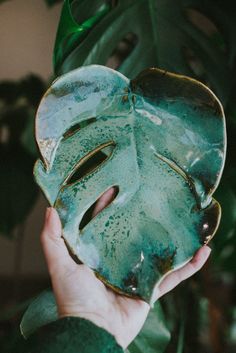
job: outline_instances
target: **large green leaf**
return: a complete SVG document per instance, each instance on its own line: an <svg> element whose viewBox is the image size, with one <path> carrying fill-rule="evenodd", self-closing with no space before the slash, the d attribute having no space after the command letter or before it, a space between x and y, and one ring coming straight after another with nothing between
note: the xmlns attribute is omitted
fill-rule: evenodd
<svg viewBox="0 0 236 353"><path fill-rule="evenodd" d="M193 73L193 65L196 60L203 68L205 81L211 85L223 101L227 100L233 83L232 72L232 64L235 58L236 48L234 36L236 32L235 7L234 3L216 1L212 6L212 1L186 0L123 0L117 1L65 0L59 25L54 53L54 64L56 73L65 73L80 66L92 64L106 64L109 58L122 40L130 33L137 38L137 44L118 68L120 72L132 78L136 76L142 69L153 66L184 74L198 75L198 72ZM214 23L222 35L226 48L224 52L214 39L215 32L204 33L195 22L196 11ZM186 53L186 48L188 53L191 49L192 60Z"/></svg>

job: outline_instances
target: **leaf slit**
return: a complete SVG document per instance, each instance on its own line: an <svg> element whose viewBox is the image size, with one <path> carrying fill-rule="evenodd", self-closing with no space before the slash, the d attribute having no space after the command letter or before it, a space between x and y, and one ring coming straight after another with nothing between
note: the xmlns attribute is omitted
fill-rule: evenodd
<svg viewBox="0 0 236 353"><path fill-rule="evenodd" d="M117 196L119 192L119 188L118 186L114 186L108 190L95 201L84 214L82 219L79 225L79 230L82 231L89 222L94 218L101 212L103 211L103 209L108 207L114 200ZM106 192L112 189L114 189L114 191L112 195L113 196L109 198L109 202L104 203L107 205L104 207L103 207L97 211L95 209L96 206L99 201L100 197L101 199Z"/></svg>
<svg viewBox="0 0 236 353"><path fill-rule="evenodd" d="M63 134L63 138L65 139L70 137L76 133L76 132L85 127L93 123L98 120L94 117L90 117L92 118L87 119L72 126Z"/></svg>
<svg viewBox="0 0 236 353"><path fill-rule="evenodd" d="M110 158L116 145L113 141L109 141L109 142L103 144L93 150L83 157L74 168L73 172L68 176L64 183L65 184L67 185L72 184L79 181L93 172L97 169Z"/></svg>

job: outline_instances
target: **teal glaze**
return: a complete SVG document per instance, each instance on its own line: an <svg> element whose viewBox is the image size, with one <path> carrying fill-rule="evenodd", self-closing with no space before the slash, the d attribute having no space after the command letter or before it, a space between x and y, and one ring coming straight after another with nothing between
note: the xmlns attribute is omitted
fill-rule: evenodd
<svg viewBox="0 0 236 353"><path fill-rule="evenodd" d="M58 210L63 228L63 236L71 252L80 261L91 267L106 284L127 295L139 297L150 303L155 284L161 280L165 274L181 266L188 261L201 246L209 241L216 231L220 217L220 206L212 197L221 177L225 157L226 139L224 114L220 103L213 93L204 85L192 79L155 69L144 70L136 79L131 81L118 72L103 66L92 65L72 71L55 81L42 100L36 118L36 137L42 158L36 162L34 173L37 181L51 204ZM99 197L112 186L119 186L119 191L114 201L94 218L80 231L79 226L84 214ZM113 152L106 151L108 158L100 165L78 180L69 181L77 168L87 160L95 150L105 145L114 146Z"/></svg>

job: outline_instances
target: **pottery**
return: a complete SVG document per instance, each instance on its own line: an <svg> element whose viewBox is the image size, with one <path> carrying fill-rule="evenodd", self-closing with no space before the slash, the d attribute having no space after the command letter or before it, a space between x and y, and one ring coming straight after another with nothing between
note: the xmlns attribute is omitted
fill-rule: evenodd
<svg viewBox="0 0 236 353"><path fill-rule="evenodd" d="M225 161L226 145L225 119L221 104L212 91L201 83L193 79L152 68L142 71L135 80L130 80L117 71L98 65L92 65L74 70L60 77L54 82L41 101L36 118L36 137L41 155L34 168L35 178L51 205L57 209L62 223L63 237L72 256L78 261L88 265L106 285L123 294L151 302L154 286L163 279L166 274L184 265L200 247L209 242L216 231L220 218L220 206L212 196L219 182ZM117 195L110 204L86 224L83 220L86 213L102 194L112 186L116 187Z"/></svg>

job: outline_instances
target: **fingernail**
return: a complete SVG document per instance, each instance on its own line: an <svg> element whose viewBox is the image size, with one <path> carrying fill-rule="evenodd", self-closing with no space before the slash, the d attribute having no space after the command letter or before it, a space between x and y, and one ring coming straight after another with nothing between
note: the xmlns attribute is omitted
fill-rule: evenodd
<svg viewBox="0 0 236 353"><path fill-rule="evenodd" d="M47 221L50 215L51 211L51 207L48 207L46 210L45 218L46 220Z"/></svg>
<svg viewBox="0 0 236 353"><path fill-rule="evenodd" d="M55 236L60 236L61 234L61 225L60 218L59 218L57 213L55 209L56 208L50 207L49 209L49 213L50 215L47 220L47 225L48 229L51 229L52 233L55 234L57 235Z"/></svg>
<svg viewBox="0 0 236 353"><path fill-rule="evenodd" d="M205 245L205 251L207 254L209 256L212 250L209 246Z"/></svg>

